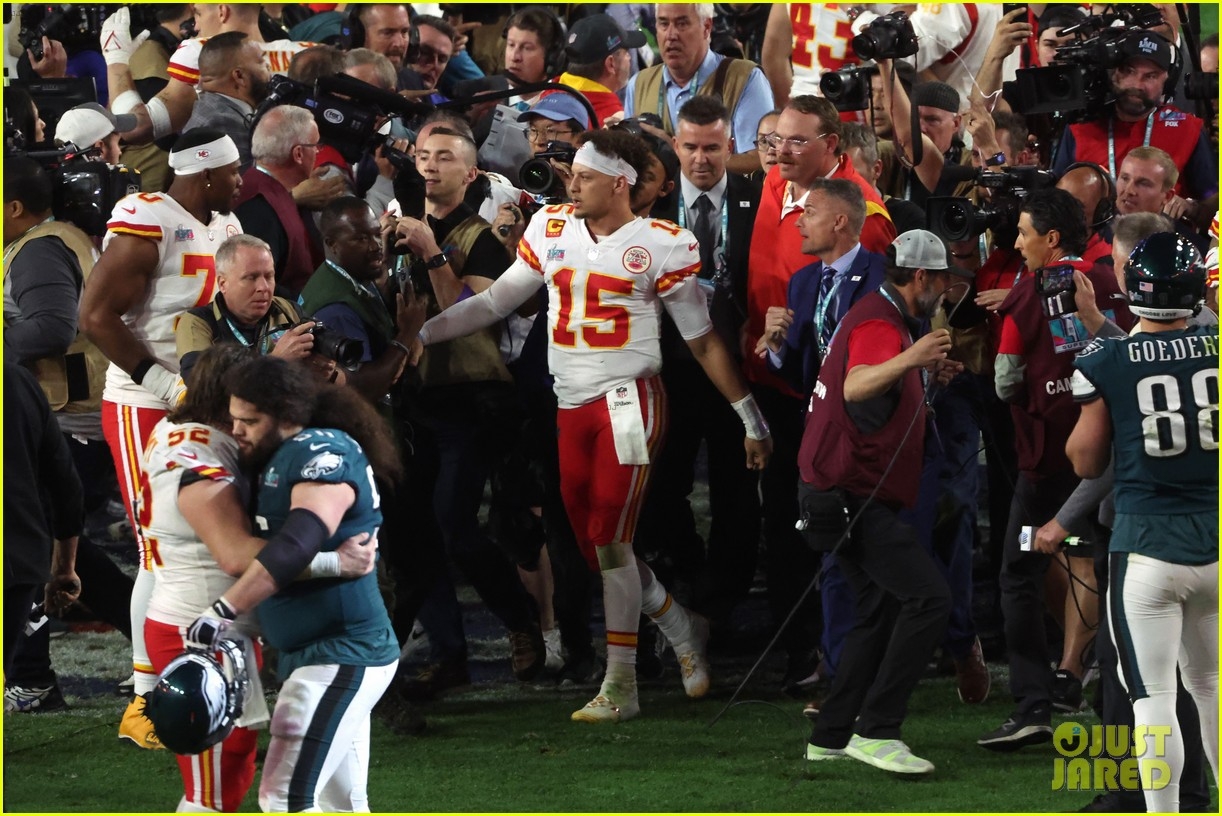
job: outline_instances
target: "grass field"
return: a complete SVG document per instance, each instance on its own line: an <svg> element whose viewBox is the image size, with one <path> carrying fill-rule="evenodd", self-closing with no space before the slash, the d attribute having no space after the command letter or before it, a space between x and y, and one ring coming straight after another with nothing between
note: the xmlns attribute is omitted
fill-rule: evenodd
<svg viewBox="0 0 1222 816"><path fill-rule="evenodd" d="M898 779L851 760L813 765L803 759L808 726L799 703L778 693L781 659L769 660L736 705L710 727L756 655L742 649L713 653L718 676L710 698L693 702L684 697L673 665L664 679L642 685L642 718L612 728L578 726L567 715L590 697L593 688L559 688L549 684L519 684L510 679L504 663L505 642L492 637L474 645L474 686L425 708L429 728L421 736L398 737L375 718L369 788L372 808L385 812L426 811L493 812L717 811L924 812L1069 811L1087 802L1092 794L1051 791L1053 751L1047 745L1008 755L992 754L973 745L978 734L996 726L1010 710L1001 667L993 664L994 694L984 706L968 707L958 702L951 678L932 678L921 682L904 735L910 744L938 767L933 777L916 781ZM9 812L154 812L172 809L180 796L178 772L168 753L148 753L119 743L114 732L125 702L109 690L127 660L127 642L115 634L70 634L52 642L53 655L71 710L43 715L11 715L4 717L4 811ZM258 811L253 790L242 810Z"/></svg>

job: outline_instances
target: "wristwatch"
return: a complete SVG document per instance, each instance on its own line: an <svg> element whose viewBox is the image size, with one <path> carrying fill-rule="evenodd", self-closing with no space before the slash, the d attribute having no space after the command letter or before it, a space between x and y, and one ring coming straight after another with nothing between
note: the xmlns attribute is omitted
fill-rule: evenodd
<svg viewBox="0 0 1222 816"><path fill-rule="evenodd" d="M1006 158L1004 152L999 152L991 156L984 159L984 165L989 167L1000 166L1006 164Z"/></svg>
<svg viewBox="0 0 1222 816"><path fill-rule="evenodd" d="M445 252L442 252L429 259L426 263L426 268L430 270L439 268L450 262Z"/></svg>

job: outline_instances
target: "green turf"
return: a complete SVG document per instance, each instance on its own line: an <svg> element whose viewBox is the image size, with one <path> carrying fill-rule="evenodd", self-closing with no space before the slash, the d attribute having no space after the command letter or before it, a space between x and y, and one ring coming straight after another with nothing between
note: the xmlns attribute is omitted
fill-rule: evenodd
<svg viewBox="0 0 1222 816"><path fill-rule="evenodd" d="M1001 667L994 665L995 694L985 706L967 707L957 701L951 679L924 680L913 700L905 736L910 745L938 767L932 778L901 780L851 760L811 764L802 759L808 727L798 703L775 692L775 672L748 687L746 701L730 709L713 728L708 725L732 694L728 682L717 683L710 699L692 702L683 696L673 666L664 680L642 686L642 718L613 728L570 724L568 714L587 700L592 691L502 682L481 684L427 708L428 729L423 736L397 737L375 719L369 789L371 806L378 811L603 811L1040 812L1074 810L1092 797L1088 793L1051 792L1052 750L1045 746L1006 755L986 752L973 745L979 734L996 726L1008 712ZM4 811L133 812L171 810L180 796L178 772L169 755L124 747L114 735L124 700L102 693L69 699L72 711L42 715L9 715L4 718ZM67 644L53 646L57 668L66 676L111 651L121 657L126 643L114 635L71 635L62 640L81 643L70 657ZM258 810L253 791L242 810Z"/></svg>

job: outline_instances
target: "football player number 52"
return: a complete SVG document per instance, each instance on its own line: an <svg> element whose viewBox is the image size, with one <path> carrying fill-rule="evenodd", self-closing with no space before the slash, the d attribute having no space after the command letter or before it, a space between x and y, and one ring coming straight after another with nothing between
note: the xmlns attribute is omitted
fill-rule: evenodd
<svg viewBox="0 0 1222 816"><path fill-rule="evenodd" d="M1146 454L1153 457L1171 457L1185 452L1188 446L1189 418L1181 410L1182 402L1178 381L1172 375L1153 375L1141 379L1137 384L1138 406L1143 415L1142 427ZM1196 433L1201 449L1207 451L1217 450L1219 446L1218 415L1218 370L1204 369L1194 374L1191 380L1192 398L1196 408Z"/></svg>
<svg viewBox="0 0 1222 816"><path fill-rule="evenodd" d="M594 272L584 275L584 286L575 281L576 269L562 268L553 274L553 284L557 290L560 307L557 321L553 331L553 341L560 347L575 347L579 339L573 328L574 317L581 325L581 340L588 346L594 348L623 348L629 340L629 310L623 306L604 304L602 300L603 292L629 296L633 289L633 280ZM575 308L581 311L575 315Z"/></svg>

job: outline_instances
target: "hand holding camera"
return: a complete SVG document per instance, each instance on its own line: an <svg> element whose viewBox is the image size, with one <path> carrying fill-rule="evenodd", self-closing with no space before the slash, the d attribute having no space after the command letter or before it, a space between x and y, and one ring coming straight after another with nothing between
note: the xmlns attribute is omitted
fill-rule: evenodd
<svg viewBox="0 0 1222 816"><path fill-rule="evenodd" d="M316 324L312 321L305 321L294 326L285 332L276 342L269 355L291 360L298 360L307 358L313 353L314 341L313 330Z"/></svg>

